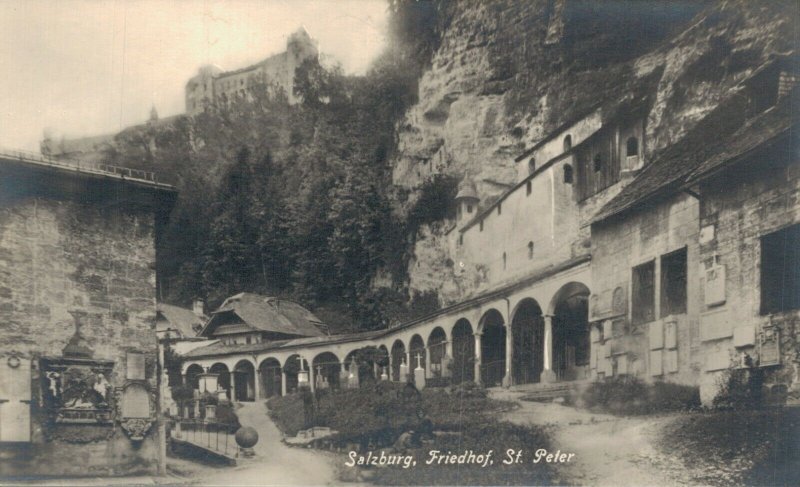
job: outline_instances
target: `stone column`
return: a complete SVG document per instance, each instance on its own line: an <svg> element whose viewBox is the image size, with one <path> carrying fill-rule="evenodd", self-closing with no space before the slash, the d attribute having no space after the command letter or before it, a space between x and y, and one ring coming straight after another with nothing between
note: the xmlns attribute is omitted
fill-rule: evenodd
<svg viewBox="0 0 800 487"><path fill-rule="evenodd" d="M430 348L426 346L424 349L425 357L425 375L426 379L432 377L431 368L432 370L431 363L431 359Z"/></svg>
<svg viewBox="0 0 800 487"><path fill-rule="evenodd" d="M540 379L540 382L545 383L551 383L556 381L556 377L552 368L553 348L552 315L544 315L544 341L543 360L544 364Z"/></svg>
<svg viewBox="0 0 800 487"><path fill-rule="evenodd" d="M235 371L230 371L229 374L230 394L230 398L231 402L235 402L236 400L236 378Z"/></svg>
<svg viewBox="0 0 800 487"><path fill-rule="evenodd" d="M506 353L505 374L503 380L503 386L508 387L514 385L513 372L514 347L513 336L513 328L510 324L506 324L506 341L505 345Z"/></svg>
<svg viewBox="0 0 800 487"><path fill-rule="evenodd" d="M315 379L315 373L311 362L308 362L309 374L309 385L311 392L315 392L316 388Z"/></svg>
<svg viewBox="0 0 800 487"><path fill-rule="evenodd" d="M404 382L411 382L413 377L414 363L416 362L412 358L411 350L406 352L406 362L408 366L406 378L402 378Z"/></svg>
<svg viewBox="0 0 800 487"><path fill-rule="evenodd" d="M279 370L281 370L281 395L286 397L287 393L287 378L285 369L283 367Z"/></svg>
<svg viewBox="0 0 800 487"><path fill-rule="evenodd" d="M254 400L257 401L260 399L261 393L261 380L262 380L260 371L258 368L254 368Z"/></svg>
<svg viewBox="0 0 800 487"><path fill-rule="evenodd" d="M475 349L475 354L474 375L476 384L482 384L481 371L481 339L482 333L477 332L474 333Z"/></svg>

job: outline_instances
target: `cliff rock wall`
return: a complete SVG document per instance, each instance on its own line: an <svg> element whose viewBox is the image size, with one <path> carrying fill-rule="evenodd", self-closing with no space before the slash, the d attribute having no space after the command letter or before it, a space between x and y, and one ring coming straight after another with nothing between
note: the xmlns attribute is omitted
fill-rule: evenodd
<svg viewBox="0 0 800 487"><path fill-rule="evenodd" d="M714 2L597 2L578 0L492 1L469 0L456 3L440 46L419 83L419 99L398 125L398 148L393 167L393 184L411 191L411 198L400 207L407 209L415 200L415 192L426 179L439 172L474 179L483 206L516 182L515 157L559 126L579 118L597 107L609 111L626 100L647 98L651 106L646 126L645 147L647 158L680 138L729 93L733 87L772 55L792 49L797 37L790 22L796 8L789 2L718 1ZM449 258L447 224L422 227L417 233L407 276L409 293L437 292L442 305L454 303L474 291L453 286L453 260Z"/></svg>

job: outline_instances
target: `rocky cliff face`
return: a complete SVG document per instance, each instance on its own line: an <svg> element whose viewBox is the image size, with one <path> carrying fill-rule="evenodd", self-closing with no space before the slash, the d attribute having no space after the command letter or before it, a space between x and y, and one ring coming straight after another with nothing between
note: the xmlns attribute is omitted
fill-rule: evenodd
<svg viewBox="0 0 800 487"><path fill-rule="evenodd" d="M648 157L683 136L693 125L720 102L737 83L775 53L791 50L795 37L790 20L797 10L791 2L752 2L747 0L708 2L599 2L578 0L494 1L458 1L441 43L419 85L419 100L398 126L398 151L394 161L393 180L396 186L411 190L411 197L401 206L408 207L415 199L415 192L426 179L440 172L474 179L483 204L507 189L516 180L515 157L558 126L582 116L597 105L610 111L626 100L645 97L652 103L647 122L646 149ZM472 290L453 287L453 270L444 235L448 224L422 227L415 237L414 257L408 267L408 286L411 294L436 291L442 304L454 303Z"/></svg>

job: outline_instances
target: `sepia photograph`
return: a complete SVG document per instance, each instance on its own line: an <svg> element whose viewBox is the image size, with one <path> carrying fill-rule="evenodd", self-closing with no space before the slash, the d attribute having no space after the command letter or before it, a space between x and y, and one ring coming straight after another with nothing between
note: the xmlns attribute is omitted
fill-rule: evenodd
<svg viewBox="0 0 800 487"><path fill-rule="evenodd" d="M800 4L792 0L0 0L0 486L670 486L800 486L800 135L792 130L800 114Z"/></svg>

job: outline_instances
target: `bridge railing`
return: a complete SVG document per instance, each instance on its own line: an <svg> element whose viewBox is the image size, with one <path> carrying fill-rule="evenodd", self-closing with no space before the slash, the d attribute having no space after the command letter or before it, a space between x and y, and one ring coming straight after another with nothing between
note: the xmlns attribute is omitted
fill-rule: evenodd
<svg viewBox="0 0 800 487"><path fill-rule="evenodd" d="M152 182L158 182L155 172L97 163L93 163L74 159L57 159L31 151L17 150L0 148L0 157L12 159L55 167L78 170L103 174L120 176L126 178Z"/></svg>

